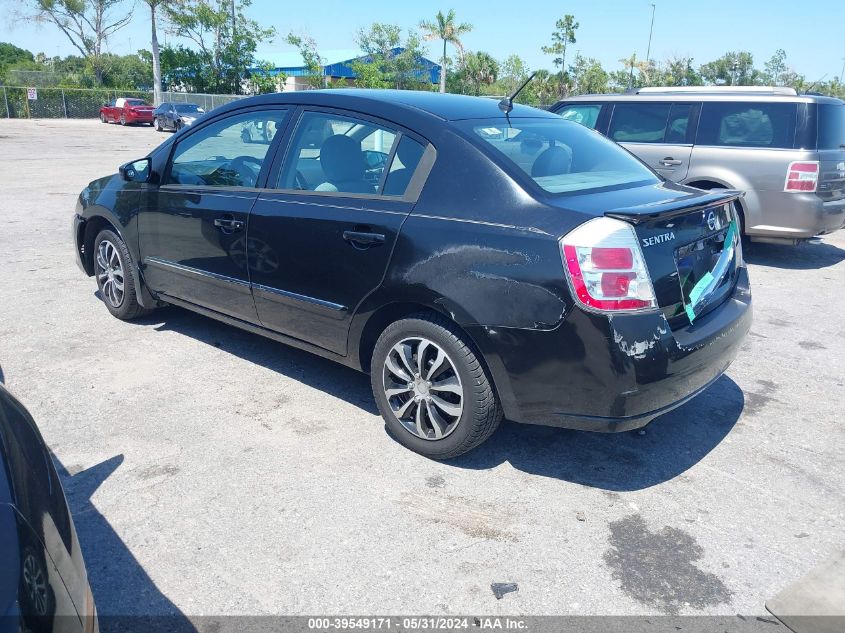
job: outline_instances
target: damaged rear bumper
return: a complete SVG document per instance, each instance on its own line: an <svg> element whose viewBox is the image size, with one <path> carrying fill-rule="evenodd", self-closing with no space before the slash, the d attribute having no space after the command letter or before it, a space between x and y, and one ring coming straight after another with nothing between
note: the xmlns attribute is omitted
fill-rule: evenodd
<svg viewBox="0 0 845 633"><path fill-rule="evenodd" d="M500 330L484 329L475 336L493 374L508 419L519 422L602 432L619 432L642 427L658 416L690 400L716 382L735 358L751 324L752 309L747 270L742 267L732 294L718 307L689 325L672 330L661 313L602 315L574 309L559 327L552 331Z"/></svg>

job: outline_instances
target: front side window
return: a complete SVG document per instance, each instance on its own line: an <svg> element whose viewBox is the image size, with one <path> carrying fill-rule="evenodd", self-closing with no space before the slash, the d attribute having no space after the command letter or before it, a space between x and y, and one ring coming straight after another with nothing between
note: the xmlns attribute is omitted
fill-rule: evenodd
<svg viewBox="0 0 845 633"><path fill-rule="evenodd" d="M594 130L601 110L601 105L597 104L570 104L555 112L565 120L572 121Z"/></svg>
<svg viewBox="0 0 845 633"><path fill-rule="evenodd" d="M265 110L245 113L227 117L205 126L178 142L174 152L166 184L204 185L222 187L255 187L272 140L284 121L286 110ZM261 133L253 135L247 131L259 129Z"/></svg>
<svg viewBox="0 0 845 633"><path fill-rule="evenodd" d="M306 112L298 125L279 180L279 188L324 192L360 194L377 194L394 145L398 137L396 132L371 122L338 115L312 112Z"/></svg>
<svg viewBox="0 0 845 633"><path fill-rule="evenodd" d="M670 104L662 103L633 102L615 104L609 128L608 136L615 141L623 143L627 142L646 143L663 143L666 131L670 108Z"/></svg>
<svg viewBox="0 0 845 633"><path fill-rule="evenodd" d="M608 187L621 187L660 182L649 169L623 149L601 135L582 126L559 118L538 119L496 118L497 119L460 121L458 125L471 134L482 147L491 147L512 165L529 176L536 184L549 193L577 193Z"/></svg>
<svg viewBox="0 0 845 633"><path fill-rule="evenodd" d="M702 108L696 143L699 145L718 146L780 148L793 148L795 144L795 134L797 105L793 103L758 102L754 103L729 103L704 102Z"/></svg>

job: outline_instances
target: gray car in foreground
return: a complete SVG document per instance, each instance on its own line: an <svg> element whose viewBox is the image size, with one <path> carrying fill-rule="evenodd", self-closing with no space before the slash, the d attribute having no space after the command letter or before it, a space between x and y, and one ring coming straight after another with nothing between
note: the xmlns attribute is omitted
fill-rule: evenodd
<svg viewBox="0 0 845 633"><path fill-rule="evenodd" d="M753 241L793 243L843 228L845 221L845 101L817 95L798 94L793 88L739 87L715 87L643 88L626 94L577 96L560 101L550 109L565 118L591 127L624 146L668 180L706 189L724 188L745 190L746 195L738 204L744 234Z"/></svg>

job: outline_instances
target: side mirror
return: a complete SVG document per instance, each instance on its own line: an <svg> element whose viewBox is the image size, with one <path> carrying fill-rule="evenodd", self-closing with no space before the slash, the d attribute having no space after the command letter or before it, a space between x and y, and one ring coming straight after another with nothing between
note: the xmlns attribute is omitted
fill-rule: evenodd
<svg viewBox="0 0 845 633"><path fill-rule="evenodd" d="M119 167L119 172L121 176L125 181L143 183L148 182L150 175L150 169L151 163L149 158L146 158L127 163Z"/></svg>

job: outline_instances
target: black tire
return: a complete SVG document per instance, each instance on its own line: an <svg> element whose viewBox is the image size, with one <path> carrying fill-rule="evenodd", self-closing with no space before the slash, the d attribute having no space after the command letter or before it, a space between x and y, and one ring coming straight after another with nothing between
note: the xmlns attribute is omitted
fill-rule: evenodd
<svg viewBox="0 0 845 633"><path fill-rule="evenodd" d="M104 229L96 237L94 243L94 272L101 299L110 313L121 320L131 320L150 313L152 309L144 308L138 303L135 289L138 274L127 248L121 238L112 229ZM106 241L113 247L113 254L119 263L123 279L122 288L122 293L118 295L115 289L110 289L106 285L110 280L114 283L118 277L113 271L111 275L101 266L101 248ZM106 257L111 263L115 260L111 257ZM104 250L109 251L107 245Z"/></svg>
<svg viewBox="0 0 845 633"><path fill-rule="evenodd" d="M161 121L159 117L155 117L155 118L153 123L156 130L156 131L161 132L163 131L163 128L161 124Z"/></svg>
<svg viewBox="0 0 845 633"><path fill-rule="evenodd" d="M107 120L105 114L101 112L99 116L101 123L106 124L107 122Z"/></svg>
<svg viewBox="0 0 845 633"><path fill-rule="evenodd" d="M374 348L371 366L371 383L376 403L391 435L406 447L429 458L440 460L454 458L471 450L481 444L492 435L502 420L502 410L490 376L468 339L453 323L438 315L422 313L394 322L383 331ZM385 363L394 346L406 339L421 337L441 348L446 354L462 386L462 411L452 429L445 436L438 439L426 439L410 431L400 422L385 393Z"/></svg>
<svg viewBox="0 0 845 633"><path fill-rule="evenodd" d="M56 605L55 596L49 580L48 564L41 548L27 545L23 548L21 560L20 597L21 614L24 621L33 632L52 631L51 623L56 613Z"/></svg>
<svg viewBox="0 0 845 633"><path fill-rule="evenodd" d="M120 117L120 125L125 126L127 125L127 120L126 122L125 114L121 114Z"/></svg>

